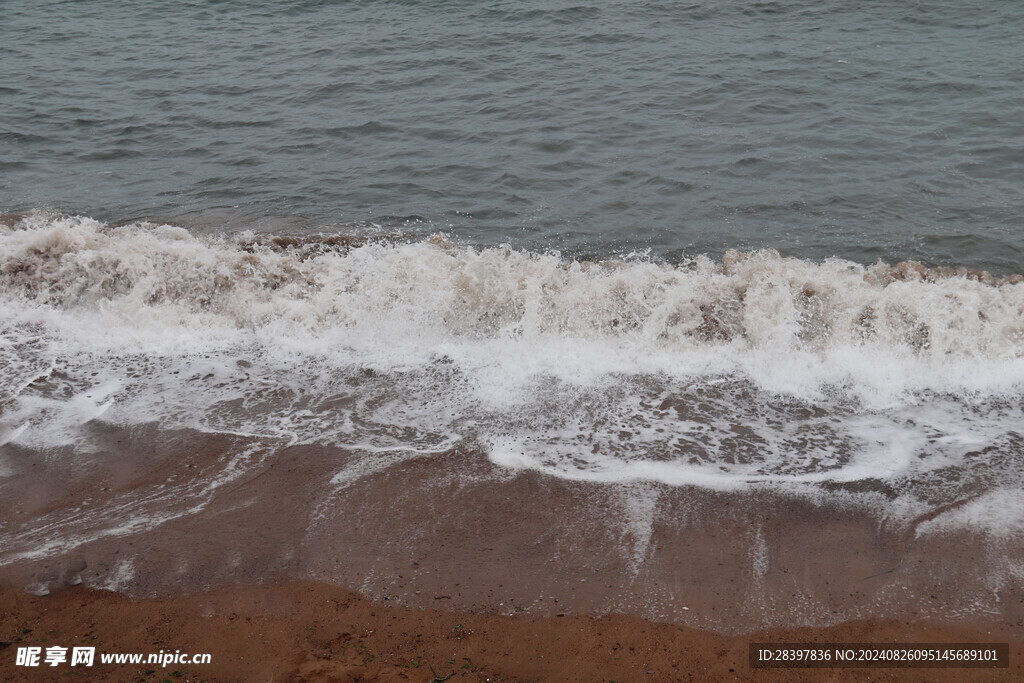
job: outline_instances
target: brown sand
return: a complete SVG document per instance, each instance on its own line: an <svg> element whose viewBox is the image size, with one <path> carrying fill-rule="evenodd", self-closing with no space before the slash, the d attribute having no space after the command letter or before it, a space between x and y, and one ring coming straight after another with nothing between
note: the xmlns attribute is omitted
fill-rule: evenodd
<svg viewBox="0 0 1024 683"><path fill-rule="evenodd" d="M89 561L86 586L115 590L136 598L172 596L235 586L298 580L318 580L377 600L392 594L402 606L431 609L439 596L448 596L447 609L543 618L560 613L599 615L618 612L735 635L796 625L827 627L846 621L923 620L975 628L995 622L1024 633L1024 547L1015 536L991 537L965 529L915 536L918 521L892 522L871 506L832 504L779 492L720 492L639 482L625 485L581 484L528 471L509 473L470 449L391 462L378 469L358 470L364 461L326 447L296 446L236 459L247 445L229 437L187 434L173 439L139 428L109 434L110 451L77 472L60 466L74 458L17 451L11 460L25 470L6 480L0 517L3 574L23 586L39 573L56 573L79 556ZM210 492L210 484L232 468L242 474ZM339 485L334 478L354 466L357 473ZM842 490L827 495L842 500Z"/></svg>
<svg viewBox="0 0 1024 683"><path fill-rule="evenodd" d="M920 525L945 509L940 503L929 516L896 523L838 486L824 501L772 491L719 492L646 483L617 485L585 484L496 467L477 451L462 448L429 457L388 459L379 467L342 449L302 446L253 449L236 437L101 428L94 437L108 445L89 462L10 447L13 472L3 487L0 644L0 680L430 680L452 676L452 680L1021 680L1024 661L1024 548L1017 537L979 534L967 529L918 534ZM1010 670L750 670L747 645L751 642L1010 642ZM167 667L121 665L31 670L14 666L17 646L86 645L104 652L210 652L212 664ZM84 585L36 599L21 590L35 576L57 573L80 557L89 562ZM866 482L855 492L885 500L891 493L879 482Z"/></svg>
<svg viewBox="0 0 1024 683"><path fill-rule="evenodd" d="M961 681L966 680L1021 680L1024 675L1024 642L1004 628L984 632L955 627L893 621L848 623L825 629L774 630L745 637L732 637L621 615L601 617L571 616L540 619L405 608L365 599L335 587L313 582L285 582L267 586L239 587L191 596L134 601L118 594L79 587L65 589L43 599L30 596L7 584L0 595L0 680L202 681L431 681L441 679L482 681L867 680ZM997 670L934 669L752 670L747 663L749 642L1011 642L1011 667ZM161 650L212 654L210 665L96 665L87 669L67 667L31 669L13 666L17 645L94 645L98 652L157 652Z"/></svg>

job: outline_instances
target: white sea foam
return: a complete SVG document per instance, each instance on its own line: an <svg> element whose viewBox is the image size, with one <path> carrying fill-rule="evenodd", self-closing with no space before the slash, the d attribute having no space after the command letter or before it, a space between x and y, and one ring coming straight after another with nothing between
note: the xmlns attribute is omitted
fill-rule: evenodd
<svg viewBox="0 0 1024 683"><path fill-rule="evenodd" d="M30 527L0 537L0 566L23 560L33 560L68 552L99 539L131 536L151 530L174 520L199 514L204 510L217 492L260 466L274 451L263 446L250 446L227 457L209 477L201 480L190 480L182 484L160 484L145 486L117 495L105 505L94 507L84 504L72 510L60 509L35 517Z"/></svg>
<svg viewBox="0 0 1024 683"><path fill-rule="evenodd" d="M96 588L113 592L124 591L129 587L135 576L135 571L134 562L130 559L119 560L116 565L108 569L102 578L102 582L97 584Z"/></svg>
<svg viewBox="0 0 1024 683"><path fill-rule="evenodd" d="M441 235L419 242L364 242L324 237L197 236L179 227L152 224L106 225L91 219L34 213L0 229L0 435L9 442L38 447L70 444L88 448L87 423L154 423L302 443L331 443L369 452L437 453L465 440L483 446L495 464L587 481L647 480L722 488L781 483L797 486L877 480L895 486L940 484L945 469L964 466L1011 485L1020 480L1020 396L1024 387L1024 284L924 270L915 266L865 266L837 260L810 262L768 252L730 253L719 263L700 257L677 267L638 258L593 263L565 260L557 254L454 245ZM970 455L994 446L997 452L981 458Z"/></svg>
<svg viewBox="0 0 1024 683"><path fill-rule="evenodd" d="M982 528L997 537L1019 540L1024 532L1024 489L1001 488L989 492L961 506L957 507L919 525L917 532L922 535L934 534L951 529L973 529Z"/></svg>

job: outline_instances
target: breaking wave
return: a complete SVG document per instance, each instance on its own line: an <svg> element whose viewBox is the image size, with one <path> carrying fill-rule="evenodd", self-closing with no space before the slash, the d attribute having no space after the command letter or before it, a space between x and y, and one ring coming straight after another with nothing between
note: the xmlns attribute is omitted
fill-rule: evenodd
<svg viewBox="0 0 1024 683"><path fill-rule="evenodd" d="M768 251L727 253L719 262L699 255L677 266L634 255L594 262L563 259L559 254L457 245L441 233L417 242L352 235L196 235L181 227L143 223L110 225L87 218L39 212L7 218L0 229L0 443L91 446L81 426L94 419L124 424L147 422L301 442L337 444L366 451L437 452L471 440L500 465L584 480L648 480L729 488L753 483L838 484L867 480L946 483L950 468L971 471L1002 486L1018 486L1024 355L1024 284L1020 278L903 263L866 266L842 260L807 261Z"/></svg>

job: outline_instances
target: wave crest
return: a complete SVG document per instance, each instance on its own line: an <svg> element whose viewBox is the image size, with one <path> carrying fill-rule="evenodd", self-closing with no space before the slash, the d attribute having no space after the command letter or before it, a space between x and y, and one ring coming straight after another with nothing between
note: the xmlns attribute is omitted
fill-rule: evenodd
<svg viewBox="0 0 1024 683"><path fill-rule="evenodd" d="M110 226L88 218L35 213L12 220L0 234L0 288L7 303L100 314L119 338L141 339L158 319L160 335L191 332L193 327L262 328L272 325L277 335L308 336L342 329L411 334L437 342L447 339L599 340L626 343L657 351L723 347L825 353L844 348L866 348L939 360L950 358L1011 359L1024 352L1024 289L1020 275L1001 279L964 269L927 268L915 262L866 266L840 260L814 262L780 256L776 251L727 252L720 262L699 256L677 267L641 259L569 261L556 254L454 245L442 234L417 243L338 236L199 236L175 226L140 223Z"/></svg>

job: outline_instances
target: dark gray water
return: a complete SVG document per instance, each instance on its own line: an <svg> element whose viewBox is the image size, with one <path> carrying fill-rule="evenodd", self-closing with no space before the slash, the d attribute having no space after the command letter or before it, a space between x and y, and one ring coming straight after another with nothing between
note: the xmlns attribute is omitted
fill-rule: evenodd
<svg viewBox="0 0 1024 683"><path fill-rule="evenodd" d="M0 3L0 210L56 209L117 221L145 218L236 228L275 220L321 228L369 221L416 235L445 230L464 242L562 250L579 257L649 249L655 257L767 247L810 259L838 256L867 264L881 258L1019 272L1024 179L1024 9L1019 2L860 2L797 0L774 2L423 2L7 2Z"/></svg>

